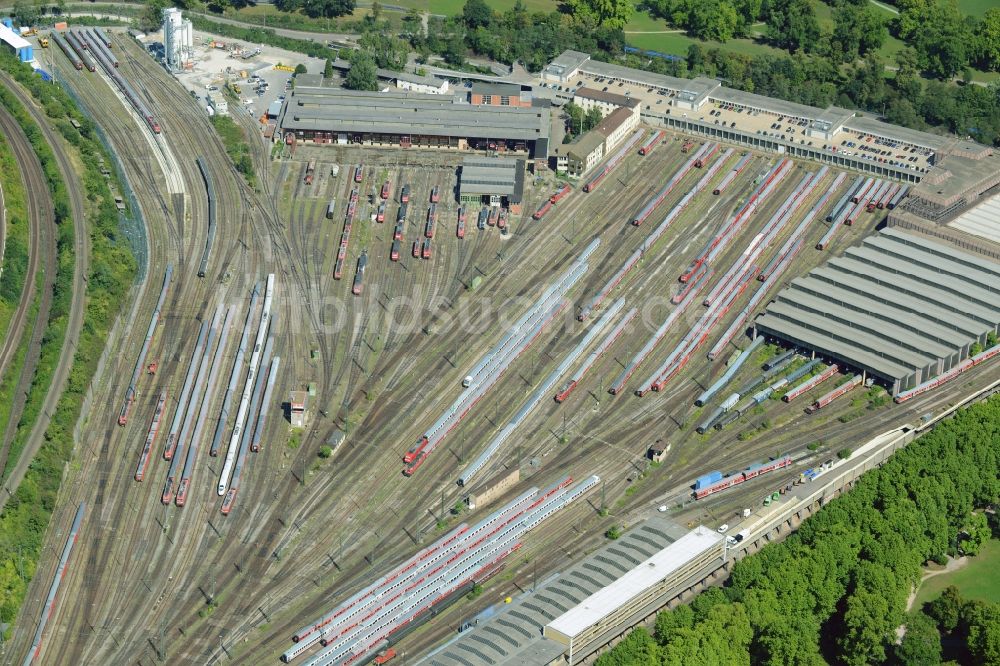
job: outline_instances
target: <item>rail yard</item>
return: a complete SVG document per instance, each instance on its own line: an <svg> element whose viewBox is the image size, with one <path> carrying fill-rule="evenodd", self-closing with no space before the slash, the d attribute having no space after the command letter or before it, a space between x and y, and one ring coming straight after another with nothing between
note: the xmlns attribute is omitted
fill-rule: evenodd
<svg viewBox="0 0 1000 666"><path fill-rule="evenodd" d="M4 655L38 664L141 663L368 663L385 650L423 657L471 617L597 549L610 526L639 523L659 507L681 525L718 524L801 480L839 448L857 446L898 423L914 423L1000 378L997 344L964 352L896 388L880 374L844 361L855 349L812 350L778 334L751 338L755 319L797 282L863 244L908 197L914 184L644 122L575 183L556 178L536 158L515 207L472 204L462 192L462 151L314 137L285 136L275 147L261 139L258 120L239 110L233 117L250 139L256 178L252 187L234 167L202 107L134 41L117 32L72 29L47 54L82 107L100 125L142 210L146 237L143 275L111 340L77 435L42 559ZM969 291L982 312L969 331L985 340L992 310L980 301L1000 288L989 280ZM948 254L953 277L993 275L990 261ZM465 503L516 473L516 480L485 507ZM663 458L650 465L646 451L656 442Z"/></svg>

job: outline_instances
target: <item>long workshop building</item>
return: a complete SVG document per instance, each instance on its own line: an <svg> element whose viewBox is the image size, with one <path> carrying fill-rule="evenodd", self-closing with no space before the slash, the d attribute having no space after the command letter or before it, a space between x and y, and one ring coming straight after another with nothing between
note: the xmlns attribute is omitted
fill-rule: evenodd
<svg viewBox="0 0 1000 666"><path fill-rule="evenodd" d="M287 142L301 141L406 148L427 148L522 153L539 160L547 159L549 148L550 112L547 106L519 107L469 104L463 96L433 95L402 92L368 92L321 86L297 85L286 100L278 122Z"/></svg>

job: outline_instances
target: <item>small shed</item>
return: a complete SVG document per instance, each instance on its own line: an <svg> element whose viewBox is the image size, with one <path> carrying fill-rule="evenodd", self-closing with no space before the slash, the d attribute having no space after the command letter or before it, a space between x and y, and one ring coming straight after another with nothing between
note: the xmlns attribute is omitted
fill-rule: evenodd
<svg viewBox="0 0 1000 666"><path fill-rule="evenodd" d="M305 426L305 417L307 394L305 391L292 391L290 395L290 419L292 427L301 428Z"/></svg>
<svg viewBox="0 0 1000 666"><path fill-rule="evenodd" d="M658 440L648 448L647 454L650 460L657 463L661 463L664 459L668 448L663 442L663 440Z"/></svg>

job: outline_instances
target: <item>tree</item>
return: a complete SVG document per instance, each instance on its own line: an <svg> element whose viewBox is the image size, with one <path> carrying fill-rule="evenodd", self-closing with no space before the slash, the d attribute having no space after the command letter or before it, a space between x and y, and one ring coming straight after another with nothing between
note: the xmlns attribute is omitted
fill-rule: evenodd
<svg viewBox="0 0 1000 666"><path fill-rule="evenodd" d="M583 122L584 131L588 131L599 125L603 117L599 108L595 106L590 108L584 115Z"/></svg>
<svg viewBox="0 0 1000 666"><path fill-rule="evenodd" d="M331 58L327 58L325 62L323 76L327 79L331 79L333 76L333 63Z"/></svg>
<svg viewBox="0 0 1000 666"><path fill-rule="evenodd" d="M302 10L309 16L313 18L334 18L352 13L356 7L355 0L302 0Z"/></svg>
<svg viewBox="0 0 1000 666"><path fill-rule="evenodd" d="M346 76L344 85L347 89L374 91L378 89L378 85L376 71L376 65L371 55L365 52L357 52L352 56L351 63L351 67Z"/></svg>
<svg viewBox="0 0 1000 666"><path fill-rule="evenodd" d="M1000 71L1000 8L994 7L987 10L978 24L975 33L976 38L973 49L974 56L979 67L985 70Z"/></svg>
<svg viewBox="0 0 1000 666"><path fill-rule="evenodd" d="M41 14L39 7L33 3L27 0L16 0L11 11L11 14L19 26L33 26L37 24Z"/></svg>
<svg viewBox="0 0 1000 666"><path fill-rule="evenodd" d="M963 529L962 538L959 544L961 551L964 555L973 556L977 555L980 551L982 546L992 538L992 531L985 513L975 512L970 515L968 523Z"/></svg>
<svg viewBox="0 0 1000 666"><path fill-rule="evenodd" d="M834 10L835 27L833 33L833 40L841 46L843 62L851 62L871 51L877 50L888 36L888 31L881 13L868 3L859 6L854 4L844 3Z"/></svg>
<svg viewBox="0 0 1000 666"><path fill-rule="evenodd" d="M567 102L563 107L563 111L566 115L568 132L574 134L582 134L584 131L584 112L581 107L572 102Z"/></svg>
<svg viewBox="0 0 1000 666"><path fill-rule="evenodd" d="M658 643L662 646L667 644L675 632L680 629L691 629L694 623L694 613L690 606L686 605L682 605L672 610L658 613L655 621L654 630L654 635Z"/></svg>
<svg viewBox="0 0 1000 666"><path fill-rule="evenodd" d="M759 20L761 13L763 4L762 0L732 0L732 4L738 16L737 36L744 37L749 35L751 26Z"/></svg>
<svg viewBox="0 0 1000 666"><path fill-rule="evenodd" d="M802 50L809 51L813 50L820 35L819 26L813 6L808 0L770 0L764 11L768 25L766 35L774 44L791 52Z"/></svg>
<svg viewBox="0 0 1000 666"><path fill-rule="evenodd" d="M727 0L705 0L694 3L688 18L687 26L692 35L700 39L724 42L732 38L736 32L739 21L736 10Z"/></svg>
<svg viewBox="0 0 1000 666"><path fill-rule="evenodd" d="M967 637L967 646L972 658L972 663L993 666L1000 664L1000 604L992 604L980 601L972 601L967 603L962 612L964 629Z"/></svg>
<svg viewBox="0 0 1000 666"><path fill-rule="evenodd" d="M970 32L960 13L955 5L940 1L927 10L920 29L916 30L911 41L918 55L918 61L921 67L937 78L946 79L953 77L965 67L969 59Z"/></svg>
<svg viewBox="0 0 1000 666"><path fill-rule="evenodd" d="M308 70L304 64L300 63L295 66L293 74L296 76L300 74L306 74Z"/></svg>
<svg viewBox="0 0 1000 666"><path fill-rule="evenodd" d="M963 602L957 587L948 585L939 597L925 604L924 612L935 621L940 631L944 633L951 633L958 625Z"/></svg>
<svg viewBox="0 0 1000 666"><path fill-rule="evenodd" d="M327 459L331 457L334 450L329 446L323 445L325 446L321 446L318 452L318 457L323 459Z"/></svg>
<svg viewBox="0 0 1000 666"><path fill-rule="evenodd" d="M918 56L913 48L905 48L898 52L895 57L897 69L894 79L895 87L903 97L914 105L918 104L923 92L923 85L919 73ZM904 123L906 127L914 125Z"/></svg>
<svg viewBox="0 0 1000 666"><path fill-rule="evenodd" d="M583 25L604 26L622 30L634 11L634 5L632 0L566 0L566 5L574 19Z"/></svg>
<svg viewBox="0 0 1000 666"><path fill-rule="evenodd" d="M459 66L463 66L465 63L466 48L463 40L460 35L454 35L447 40L443 55L444 60L451 65Z"/></svg>
<svg viewBox="0 0 1000 666"><path fill-rule="evenodd" d="M937 627L932 619L922 612L918 612L909 617L906 622L906 632L901 642L895 649L896 660L902 666L935 666L941 663L942 650L940 636Z"/></svg>
<svg viewBox="0 0 1000 666"><path fill-rule="evenodd" d="M463 21L467 27L471 30L481 27L488 27L493 19L493 13L491 9L484 0L466 0L462 15Z"/></svg>
<svg viewBox="0 0 1000 666"><path fill-rule="evenodd" d="M900 13L896 22L900 39L908 41L923 27L929 11L935 0L896 0L895 4Z"/></svg>
<svg viewBox="0 0 1000 666"><path fill-rule="evenodd" d="M396 71L402 71L406 64L409 53L409 46L402 39L380 32L370 31L363 34L359 41L359 47L371 55L378 67L389 69Z"/></svg>
<svg viewBox="0 0 1000 666"><path fill-rule="evenodd" d="M595 662L595 666L659 666L660 662L658 646L645 628L641 626L635 629L612 650L601 655Z"/></svg>
<svg viewBox="0 0 1000 666"><path fill-rule="evenodd" d="M381 13L382 7L378 0L373 0L370 10L369 15L372 23L377 23L381 17Z"/></svg>
<svg viewBox="0 0 1000 666"><path fill-rule="evenodd" d="M694 73L700 73L705 62L705 56L703 48L696 42L695 42L688 46L687 55L687 65L690 71Z"/></svg>
<svg viewBox="0 0 1000 666"><path fill-rule="evenodd" d="M145 6L138 20L138 26L140 30L147 31L154 31L160 28L162 24L162 12L166 5L166 0L150 0ZM15 13L17 6L15 3Z"/></svg>

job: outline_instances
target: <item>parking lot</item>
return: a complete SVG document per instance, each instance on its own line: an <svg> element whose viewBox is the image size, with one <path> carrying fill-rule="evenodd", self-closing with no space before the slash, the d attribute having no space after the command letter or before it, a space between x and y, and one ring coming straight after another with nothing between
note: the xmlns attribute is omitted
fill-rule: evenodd
<svg viewBox="0 0 1000 666"><path fill-rule="evenodd" d="M674 91L583 74L579 74L565 83L539 82L540 87L551 89L555 102L561 104L572 100L575 89L583 86L640 100L643 112L696 117L704 121L827 151L907 169L919 173L926 173L933 160L933 151L917 146L905 144L847 130L840 131L831 142L807 136L808 119L730 104L710 101L698 113L678 109L673 105Z"/></svg>

